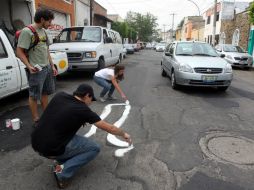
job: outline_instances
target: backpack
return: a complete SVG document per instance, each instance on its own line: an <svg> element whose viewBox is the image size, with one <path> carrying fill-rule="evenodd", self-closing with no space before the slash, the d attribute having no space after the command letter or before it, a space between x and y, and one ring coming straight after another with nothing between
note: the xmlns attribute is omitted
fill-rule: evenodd
<svg viewBox="0 0 254 190"><path fill-rule="evenodd" d="M39 36L35 28L31 25L25 27L29 28L32 32L34 37L34 42L33 40L29 48L25 51L27 55L28 53L28 52L38 44L40 40ZM16 50L17 46L19 37L22 31L23 30L18 30L20 31L16 31L14 41L14 47Z"/></svg>

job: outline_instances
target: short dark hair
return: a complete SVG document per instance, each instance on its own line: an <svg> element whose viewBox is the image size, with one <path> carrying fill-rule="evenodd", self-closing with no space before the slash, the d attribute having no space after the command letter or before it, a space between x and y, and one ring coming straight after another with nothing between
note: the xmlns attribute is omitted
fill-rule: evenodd
<svg viewBox="0 0 254 190"><path fill-rule="evenodd" d="M47 9L38 9L35 14L34 19L35 23L39 23L41 22L41 18L42 18L46 21L48 21L54 19L54 15L53 12Z"/></svg>

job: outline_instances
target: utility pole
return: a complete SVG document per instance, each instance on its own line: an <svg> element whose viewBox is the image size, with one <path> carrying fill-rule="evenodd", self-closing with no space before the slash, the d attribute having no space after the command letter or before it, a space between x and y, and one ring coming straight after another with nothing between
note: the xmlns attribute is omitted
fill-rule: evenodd
<svg viewBox="0 0 254 190"><path fill-rule="evenodd" d="M199 6L192 0L187 0L192 3L197 7L199 15L197 16L201 16L201 14ZM198 28L197 26L198 32L198 40L199 42L199 37L200 35L199 34L200 30L199 32L200 28L199 24L200 24L199 22L198 24Z"/></svg>
<svg viewBox="0 0 254 190"><path fill-rule="evenodd" d="M90 26L94 25L93 24L93 0L90 0Z"/></svg>
<svg viewBox="0 0 254 190"><path fill-rule="evenodd" d="M213 26L213 30L212 41L212 45L215 46L215 42L216 28L217 13L217 0L214 0L214 13Z"/></svg>
<svg viewBox="0 0 254 190"><path fill-rule="evenodd" d="M171 30L172 34L171 33L172 37L171 38L173 39L171 39L173 43L174 39L174 16L177 14L173 13L169 15L172 15L172 32Z"/></svg>
<svg viewBox="0 0 254 190"><path fill-rule="evenodd" d="M164 37L163 41L166 41L165 34L165 27L166 25L165 24L163 25L164 29Z"/></svg>

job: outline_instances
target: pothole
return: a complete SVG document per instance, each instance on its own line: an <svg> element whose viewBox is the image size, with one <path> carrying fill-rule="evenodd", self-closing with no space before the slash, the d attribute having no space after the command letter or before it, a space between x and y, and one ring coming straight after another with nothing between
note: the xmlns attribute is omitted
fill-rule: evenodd
<svg viewBox="0 0 254 190"><path fill-rule="evenodd" d="M204 154L210 158L217 160L217 161L233 163L233 164L250 166L254 165L254 141L245 137L241 136L238 136L234 134L226 133L222 133L216 132L218 133L209 134L206 136L200 139L199 143L202 150Z"/></svg>

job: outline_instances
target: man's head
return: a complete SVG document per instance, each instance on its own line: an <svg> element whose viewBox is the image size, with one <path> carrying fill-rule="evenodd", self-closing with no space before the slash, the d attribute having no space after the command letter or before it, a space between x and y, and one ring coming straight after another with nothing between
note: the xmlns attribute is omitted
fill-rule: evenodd
<svg viewBox="0 0 254 190"><path fill-rule="evenodd" d="M96 97L95 99L93 89L90 85L84 83L80 85L79 85L77 89L73 92L73 95L76 96L81 99L87 104L90 104L92 100L93 101L96 101Z"/></svg>
<svg viewBox="0 0 254 190"><path fill-rule="evenodd" d="M54 16L53 12L49 11L51 10L43 9L38 9L35 14L34 19L35 23L40 25L42 28L47 29L48 29L48 28L51 24L51 23L54 18Z"/></svg>

